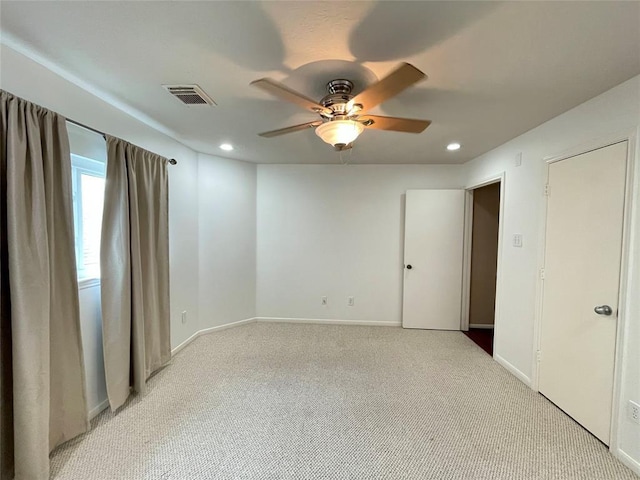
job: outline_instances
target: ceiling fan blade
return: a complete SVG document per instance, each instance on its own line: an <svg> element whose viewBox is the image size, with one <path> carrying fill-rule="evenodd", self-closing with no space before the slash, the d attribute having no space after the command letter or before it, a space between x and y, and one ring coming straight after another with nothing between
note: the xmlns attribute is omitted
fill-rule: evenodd
<svg viewBox="0 0 640 480"><path fill-rule="evenodd" d="M358 121L365 124L366 128L412 133L420 133L426 129L432 122L428 120L409 119L393 117L369 115L366 115L358 117Z"/></svg>
<svg viewBox="0 0 640 480"><path fill-rule="evenodd" d="M425 74L412 65L407 63L402 63L397 69L353 98L349 103L351 106L357 104L362 105L362 112L368 111L386 100L396 95L408 87L421 80L427 78Z"/></svg>
<svg viewBox="0 0 640 480"><path fill-rule="evenodd" d="M259 136L267 138L273 137L289 133L291 133L311 128L316 127L323 123L322 121L318 120L319 121L310 122L293 126L271 131L260 133Z"/></svg>
<svg viewBox="0 0 640 480"><path fill-rule="evenodd" d="M319 104L313 100L293 90L278 82L268 78L264 78L251 82L251 84L279 98L293 103L315 113L319 113L332 114L331 110Z"/></svg>

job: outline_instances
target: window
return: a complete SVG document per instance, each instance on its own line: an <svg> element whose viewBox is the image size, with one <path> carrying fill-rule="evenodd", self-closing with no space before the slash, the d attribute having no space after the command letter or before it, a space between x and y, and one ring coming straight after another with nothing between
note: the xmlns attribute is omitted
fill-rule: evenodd
<svg viewBox="0 0 640 480"><path fill-rule="evenodd" d="M100 279L100 245L106 169L106 146L102 136L67 122L71 151L73 205L75 240L75 248L78 280L82 283L91 280Z"/></svg>
<svg viewBox="0 0 640 480"><path fill-rule="evenodd" d="M78 279L95 279L100 278L100 242L105 181L105 163L72 154L72 174L76 259L78 274Z"/></svg>

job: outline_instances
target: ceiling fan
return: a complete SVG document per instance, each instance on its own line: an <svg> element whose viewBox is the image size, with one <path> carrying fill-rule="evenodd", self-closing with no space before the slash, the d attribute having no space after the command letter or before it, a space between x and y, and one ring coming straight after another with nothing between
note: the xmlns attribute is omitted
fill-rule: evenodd
<svg viewBox="0 0 640 480"><path fill-rule="evenodd" d="M251 84L277 97L295 104L321 116L319 120L271 131L260 133L260 136L268 138L315 127L316 134L324 141L340 151L352 148L353 141L367 128L412 133L420 133L430 125L432 121L372 115L365 114L366 112L421 80L426 79L426 75L411 64L403 63L384 78L357 95L352 95L353 83L346 79L331 80L327 85L328 94L317 102L269 78L254 80Z"/></svg>

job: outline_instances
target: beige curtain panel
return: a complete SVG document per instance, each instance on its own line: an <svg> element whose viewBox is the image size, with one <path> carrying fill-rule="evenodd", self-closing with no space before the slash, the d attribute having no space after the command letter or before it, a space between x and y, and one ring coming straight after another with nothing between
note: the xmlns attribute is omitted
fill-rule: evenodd
<svg viewBox="0 0 640 480"><path fill-rule="evenodd" d="M124 404L131 390L144 394L146 389L146 381L152 373L167 363L171 359L170 339L168 215L168 190L167 159L116 138L107 136L107 169L101 245L101 278L103 337L107 391L111 409L115 410Z"/></svg>
<svg viewBox="0 0 640 480"><path fill-rule="evenodd" d="M1 478L21 480L43 480L49 478L49 453L56 446L89 429L84 377L74 245L70 154L65 119L57 114L0 90L0 286L1 290L0 319L0 404Z"/></svg>

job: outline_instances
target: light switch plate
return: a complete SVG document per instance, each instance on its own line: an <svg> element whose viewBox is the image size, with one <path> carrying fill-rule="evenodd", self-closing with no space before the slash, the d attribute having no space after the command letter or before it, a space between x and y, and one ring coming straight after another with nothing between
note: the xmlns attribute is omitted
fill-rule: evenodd
<svg viewBox="0 0 640 480"><path fill-rule="evenodd" d="M514 234L513 237L513 246L516 247L521 248L523 245L523 238L522 234Z"/></svg>
<svg viewBox="0 0 640 480"><path fill-rule="evenodd" d="M522 152L518 152L515 157L515 162L514 162L516 167L520 167L522 164Z"/></svg>

